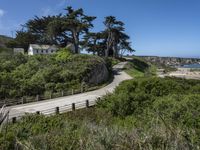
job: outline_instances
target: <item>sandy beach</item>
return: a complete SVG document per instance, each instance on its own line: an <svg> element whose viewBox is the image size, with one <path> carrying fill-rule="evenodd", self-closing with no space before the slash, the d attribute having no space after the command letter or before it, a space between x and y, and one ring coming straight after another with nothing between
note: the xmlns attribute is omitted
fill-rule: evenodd
<svg viewBox="0 0 200 150"><path fill-rule="evenodd" d="M173 72L168 73L167 76L177 77L189 79L199 79L200 81L200 69L198 70L193 71L191 68L178 68L178 70Z"/></svg>

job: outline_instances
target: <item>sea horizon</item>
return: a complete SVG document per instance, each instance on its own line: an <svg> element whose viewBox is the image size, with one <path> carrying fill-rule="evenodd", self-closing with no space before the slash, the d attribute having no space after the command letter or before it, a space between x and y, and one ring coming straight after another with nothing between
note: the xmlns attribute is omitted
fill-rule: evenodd
<svg viewBox="0 0 200 150"><path fill-rule="evenodd" d="M148 57L164 57L177 58L187 58L185 59L189 58L188 59L192 58L196 59L200 59L200 56L176 56L162 55L134 55L136 56L143 57L147 56Z"/></svg>

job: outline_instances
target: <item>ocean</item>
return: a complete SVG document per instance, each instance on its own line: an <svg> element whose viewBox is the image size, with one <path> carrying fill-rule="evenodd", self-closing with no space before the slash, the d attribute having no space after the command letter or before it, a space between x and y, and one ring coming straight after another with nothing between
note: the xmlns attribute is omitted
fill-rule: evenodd
<svg viewBox="0 0 200 150"><path fill-rule="evenodd" d="M182 68L199 68L200 70L200 64L191 64L187 65L183 65Z"/></svg>

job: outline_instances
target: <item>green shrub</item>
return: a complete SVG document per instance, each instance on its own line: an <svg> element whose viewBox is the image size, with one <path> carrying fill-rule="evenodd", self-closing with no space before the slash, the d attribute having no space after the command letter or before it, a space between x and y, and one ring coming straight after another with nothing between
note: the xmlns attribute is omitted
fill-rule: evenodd
<svg viewBox="0 0 200 150"><path fill-rule="evenodd" d="M97 107L93 107L89 109L78 110L61 115L49 116L49 117L41 115L27 115L15 124L10 124L7 129L7 138L4 140L3 132L0 132L0 148L7 149L36 149L41 150L46 149L50 150L65 149L149 149L199 149L200 145L200 91L198 91L200 81L196 80L187 80L175 78L167 78L163 79L157 78L144 78L139 80L133 80L125 81L118 86L113 94L109 94L99 101L98 102Z"/></svg>
<svg viewBox="0 0 200 150"><path fill-rule="evenodd" d="M81 84L84 80L98 64L103 63L107 66L110 71L111 69L109 62L97 56L83 55L84 54L77 55L73 55L66 49L61 49L58 54L52 55L40 55L28 56L20 54L12 56L5 56L0 59L0 99L5 97L8 98L16 98L24 96L35 96L38 94L44 95L45 91L60 92L61 90L65 90L69 88L75 88L80 89Z"/></svg>
<svg viewBox="0 0 200 150"><path fill-rule="evenodd" d="M186 93L189 94L200 94L200 91L194 90L194 88L198 87L200 81L186 80L182 79L168 78L164 79L158 78L145 78L137 81L135 80L131 80L121 83L119 87L117 87L114 94L105 96L102 101L99 102L99 107L101 107L105 108L113 113L113 115L124 117L128 115L134 114L138 114L142 112L142 109L144 109L147 107L152 107L153 103L153 102L157 100L157 98L174 94L178 96Z"/></svg>
<svg viewBox="0 0 200 150"><path fill-rule="evenodd" d="M181 125L182 126L190 127L198 129L200 129L200 117L199 119L200 113L200 95L190 94L186 95L173 95L158 99L158 100L154 102L153 106L156 111L161 114L165 116L165 119L168 119L175 123L177 123Z"/></svg>
<svg viewBox="0 0 200 150"><path fill-rule="evenodd" d="M56 56L56 60L61 62L65 62L70 58L72 54L70 49L65 48L61 48L57 53Z"/></svg>

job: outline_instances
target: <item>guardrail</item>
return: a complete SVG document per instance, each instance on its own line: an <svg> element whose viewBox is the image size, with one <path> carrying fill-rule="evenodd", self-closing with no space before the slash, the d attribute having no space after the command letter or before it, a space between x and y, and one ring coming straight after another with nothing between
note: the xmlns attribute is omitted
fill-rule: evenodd
<svg viewBox="0 0 200 150"><path fill-rule="evenodd" d="M46 116L57 115L55 114L60 114L68 112L73 111L80 109L87 108L94 106L99 99L100 101L100 97L94 100L87 100L74 103L58 107L56 107L44 110L38 111L32 112L34 113L29 113L23 112L12 114L9 115L8 120L10 122L15 123L20 119L27 114L27 115L30 114L41 114Z"/></svg>

